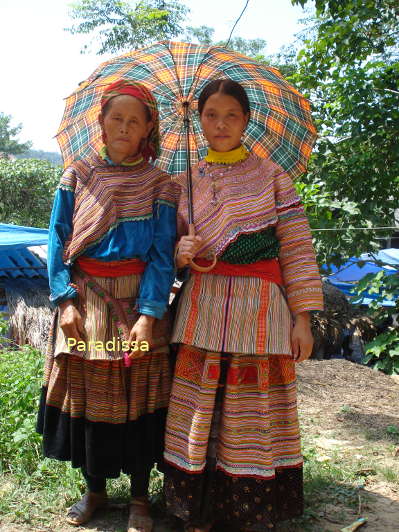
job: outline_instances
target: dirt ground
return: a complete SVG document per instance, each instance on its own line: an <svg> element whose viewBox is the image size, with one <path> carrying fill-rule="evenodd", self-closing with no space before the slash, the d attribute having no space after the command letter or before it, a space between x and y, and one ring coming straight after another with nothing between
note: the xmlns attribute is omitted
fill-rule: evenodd
<svg viewBox="0 0 399 532"><path fill-rule="evenodd" d="M321 514L319 522L320 527L315 530L336 532L355 521L360 516L368 518L368 523L359 529L369 532L399 532L399 486L397 482L399 471L399 447L389 432L399 433L399 381L369 368L343 360L334 360L329 361L309 361L298 365L298 404L301 415L301 426L304 441L312 441L318 452L318 459L322 460L337 453L348 459L359 463L360 473L364 473L364 487L359 491L356 511L351 512L341 504L327 505ZM396 482L381 481L375 470L377 466L396 473Z"/></svg>
<svg viewBox="0 0 399 532"><path fill-rule="evenodd" d="M318 532L338 532L353 522L360 516L367 517L368 523L359 529L366 532L399 532L399 410L399 382L388 376L365 367L342 360L320 361L311 360L298 365L298 398L303 438L305 449L311 446L314 450L317 461L327 463L340 457L345 462L359 468L358 474L361 480L355 504L346 504L336 495L346 489L341 480L331 487L331 500L324 501L306 530ZM52 528L36 528L14 525L0 526L0 532L15 532L40 531L68 532L77 531L118 532L126 531L127 509L118 505L99 515L85 527L76 528L66 525L60 514ZM158 518L154 532L171 532L179 530L173 523ZM286 532L301 532L304 528L286 523L277 529ZM380 474L385 470L388 480Z"/></svg>

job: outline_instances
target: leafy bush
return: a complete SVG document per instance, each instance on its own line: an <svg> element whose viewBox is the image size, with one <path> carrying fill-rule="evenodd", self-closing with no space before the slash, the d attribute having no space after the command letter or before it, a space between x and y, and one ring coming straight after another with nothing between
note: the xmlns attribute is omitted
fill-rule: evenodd
<svg viewBox="0 0 399 532"><path fill-rule="evenodd" d="M12 471L17 467L31 474L40 451L40 437L35 432L35 427L43 362L40 353L29 347L25 346L19 350L6 350L0 352L0 464L1 472Z"/></svg>
<svg viewBox="0 0 399 532"><path fill-rule="evenodd" d="M387 275L383 270L374 275L370 274L366 275L358 284L357 292L360 297L367 291L370 294L376 294L377 298L370 303L370 311L377 323L382 324L392 322L393 315L399 313L399 298L396 302L396 306L386 307L381 306L383 299L393 300L394 296L399 294L399 275ZM399 374L399 330L390 323L381 334L365 346L366 354L364 360L364 364L371 364L374 368L382 371L388 374Z"/></svg>
<svg viewBox="0 0 399 532"><path fill-rule="evenodd" d="M6 335L8 331L9 327L9 323L4 312L0 312L0 345L6 343L7 341Z"/></svg>
<svg viewBox="0 0 399 532"><path fill-rule="evenodd" d="M56 510L60 511L77 499L84 488L84 482L79 470L72 469L69 464L44 458L41 451L41 437L35 430L43 368L43 358L41 354L29 346L25 346L18 350L5 349L0 351L0 515L7 520L50 525Z"/></svg>
<svg viewBox="0 0 399 532"><path fill-rule="evenodd" d="M382 371L388 374L399 374L399 333L392 328L376 337L372 342L366 344L366 355L364 358L364 363L372 362L374 368Z"/></svg>
<svg viewBox="0 0 399 532"><path fill-rule="evenodd" d="M1 222L38 227L48 227L53 199L54 192L62 173L62 168L51 164L44 160L26 159L11 160L0 159L0 202Z"/></svg>

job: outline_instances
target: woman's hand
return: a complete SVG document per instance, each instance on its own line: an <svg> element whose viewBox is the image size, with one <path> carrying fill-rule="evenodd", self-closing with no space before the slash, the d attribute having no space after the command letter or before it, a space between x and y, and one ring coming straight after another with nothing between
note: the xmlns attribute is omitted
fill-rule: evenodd
<svg viewBox="0 0 399 532"><path fill-rule="evenodd" d="M147 353L152 344L153 336L153 324L156 318L149 316L145 315L141 315L132 328L128 340L130 345L132 345L132 349L128 357L135 359L140 358ZM146 345L142 345L145 341L148 345L148 349L145 349ZM141 351L140 347L145 348Z"/></svg>
<svg viewBox="0 0 399 532"><path fill-rule="evenodd" d="M310 324L310 315L307 311L299 314L295 318L295 324L291 333L291 341L293 357L296 362L301 362L309 358L312 352L313 342L314 342Z"/></svg>
<svg viewBox="0 0 399 532"><path fill-rule="evenodd" d="M67 340L70 338L74 339L78 342L84 342L85 337L85 333L82 316L73 303L73 300L70 299L63 302L58 305L60 313L60 326Z"/></svg>
<svg viewBox="0 0 399 532"><path fill-rule="evenodd" d="M176 267L179 269L189 264L191 260L195 257L202 244L203 240L200 236L192 235L187 235L182 237L177 245L176 262Z"/></svg>

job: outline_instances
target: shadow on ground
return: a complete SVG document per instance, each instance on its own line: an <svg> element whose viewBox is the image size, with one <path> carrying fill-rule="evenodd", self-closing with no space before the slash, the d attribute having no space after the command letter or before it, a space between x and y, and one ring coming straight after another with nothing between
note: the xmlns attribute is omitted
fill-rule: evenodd
<svg viewBox="0 0 399 532"><path fill-rule="evenodd" d="M388 443L393 443L399 440L399 435L398 416L385 415L381 413L376 413L353 411L339 414L339 420L341 424L346 426L348 433L359 434L363 435L368 441L384 441ZM392 427L396 431L393 433L389 433L389 427Z"/></svg>
<svg viewBox="0 0 399 532"><path fill-rule="evenodd" d="M333 482L313 500L307 500L304 517L296 520L288 521L279 524L274 528L275 532L338 532L355 521L359 516L368 518L368 523L358 531L381 532L397 532L399 520L399 496L384 486L375 486L358 490L352 485ZM91 523L81 527L72 527L61 521L49 528L34 529L30 527L0 527L0 532L23 532L32 531L61 532L84 531L107 532L127 532L128 510L127 505L111 505L110 509L99 511ZM182 532L183 528L180 521L167 518L161 515L159 509L154 512L155 522L154 532ZM211 532L235 532L230 528L223 528L219 526Z"/></svg>

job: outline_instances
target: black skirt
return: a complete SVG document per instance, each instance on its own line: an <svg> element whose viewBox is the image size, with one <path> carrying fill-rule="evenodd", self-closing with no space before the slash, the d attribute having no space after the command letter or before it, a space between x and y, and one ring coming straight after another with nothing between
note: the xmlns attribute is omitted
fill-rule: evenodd
<svg viewBox="0 0 399 532"><path fill-rule="evenodd" d="M37 431L43 435L43 450L46 457L71 462L72 467L83 467L89 476L115 478L122 472L136 475L151 468L155 462L162 471L165 425L171 380L168 355L164 348L163 352L151 352L135 362L131 367L125 368L122 360L85 360L78 356L63 353L55 358L48 354L45 375L45 381L41 394L37 426Z"/></svg>

